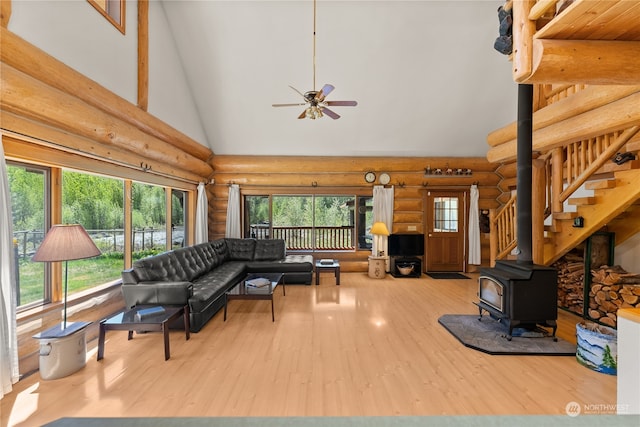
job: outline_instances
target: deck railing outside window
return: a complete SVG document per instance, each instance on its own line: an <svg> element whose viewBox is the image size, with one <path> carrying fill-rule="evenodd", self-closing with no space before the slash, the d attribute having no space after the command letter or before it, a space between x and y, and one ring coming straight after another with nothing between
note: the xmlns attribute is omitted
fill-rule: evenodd
<svg viewBox="0 0 640 427"><path fill-rule="evenodd" d="M256 224L250 226L251 237L258 239L266 239L270 238L283 239L287 242L287 250L355 250L355 228L352 226L321 226L317 227L307 226L275 226L270 228L268 224Z"/></svg>

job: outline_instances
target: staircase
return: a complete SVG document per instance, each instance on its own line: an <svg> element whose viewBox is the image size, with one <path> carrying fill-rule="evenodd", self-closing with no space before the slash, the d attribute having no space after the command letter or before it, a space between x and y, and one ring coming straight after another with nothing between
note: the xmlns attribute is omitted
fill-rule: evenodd
<svg viewBox="0 0 640 427"><path fill-rule="evenodd" d="M623 131L617 131L570 143L541 154L538 158L538 176L543 178L534 185L533 245L534 263L549 265L580 244L594 233L604 228L615 233L616 245L640 232L640 160L631 160L619 165L611 161L617 152L633 153L638 159L640 151L640 127L634 126ZM490 211L490 239L491 266L498 259L509 258L512 249L516 247L516 196L513 196L500 211ZM579 188L592 191L593 195L578 198L575 193ZM575 211L566 211L566 205L575 206ZM550 216L551 225L543 225L544 220Z"/></svg>
<svg viewBox="0 0 640 427"><path fill-rule="evenodd" d="M619 166L619 170L613 172L613 178L604 180L588 182L584 188L594 191L594 195L590 197L577 198L569 199L569 204L578 206L576 212L564 212L552 215L553 225L546 232L544 247L544 265L549 265L571 250L597 231L606 226L609 231L615 232L617 245L632 236L640 230L640 162L636 160ZM583 218L584 227L574 227L574 220L577 216Z"/></svg>

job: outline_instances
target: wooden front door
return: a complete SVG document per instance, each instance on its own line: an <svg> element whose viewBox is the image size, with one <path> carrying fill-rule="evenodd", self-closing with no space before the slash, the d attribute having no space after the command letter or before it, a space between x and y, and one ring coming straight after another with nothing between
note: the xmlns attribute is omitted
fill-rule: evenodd
<svg viewBox="0 0 640 427"><path fill-rule="evenodd" d="M429 190L426 197L426 223L425 227L426 271L465 271L465 267L466 205L468 199L466 191L452 190Z"/></svg>

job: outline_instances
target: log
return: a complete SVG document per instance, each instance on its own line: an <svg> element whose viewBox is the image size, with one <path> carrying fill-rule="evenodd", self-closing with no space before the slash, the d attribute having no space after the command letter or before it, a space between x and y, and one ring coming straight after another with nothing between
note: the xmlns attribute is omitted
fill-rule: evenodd
<svg viewBox="0 0 640 427"><path fill-rule="evenodd" d="M133 159L140 153L146 157L198 175L206 179L212 172L212 166L172 145L142 131L130 124L120 120L76 98L37 80L2 62L1 67L1 105L2 109L53 127L81 136L90 140L131 152ZM60 104L65 108L52 108ZM88 146L85 151L92 152Z"/></svg>

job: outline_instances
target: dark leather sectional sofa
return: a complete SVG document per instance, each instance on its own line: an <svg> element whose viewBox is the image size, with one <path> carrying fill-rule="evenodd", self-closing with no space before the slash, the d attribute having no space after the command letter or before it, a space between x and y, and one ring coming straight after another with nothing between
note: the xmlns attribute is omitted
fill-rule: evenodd
<svg viewBox="0 0 640 427"><path fill-rule="evenodd" d="M127 307L144 304L189 305L190 311L190 328L192 332L198 332L214 314L224 306L224 293L244 278L247 273L266 273L275 272L282 273L284 284L311 284L313 269L313 257L309 255L286 255L286 245L283 239L239 239L225 238L214 241L174 250L133 262L133 267L122 272L122 290Z"/></svg>

